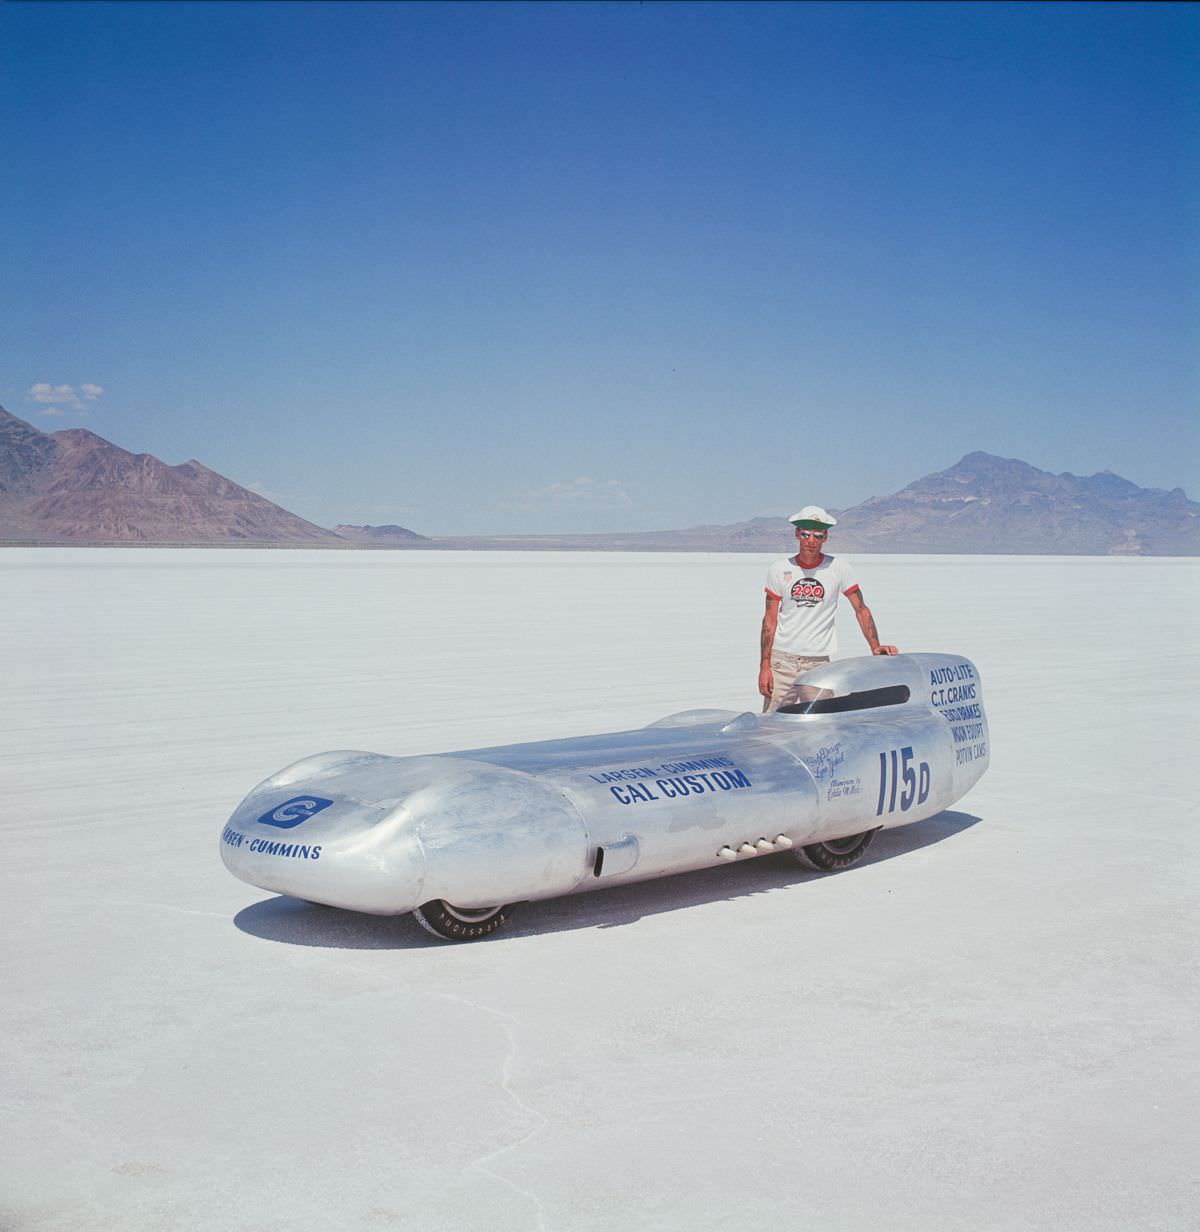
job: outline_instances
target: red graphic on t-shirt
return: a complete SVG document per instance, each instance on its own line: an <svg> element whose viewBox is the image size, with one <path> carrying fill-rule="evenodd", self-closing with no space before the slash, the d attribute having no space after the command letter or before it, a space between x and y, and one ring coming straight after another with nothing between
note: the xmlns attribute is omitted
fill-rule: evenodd
<svg viewBox="0 0 1200 1232"><path fill-rule="evenodd" d="M804 577L793 584L790 593L792 599L800 606L812 607L817 605L825 597L825 588L820 580L810 577Z"/></svg>

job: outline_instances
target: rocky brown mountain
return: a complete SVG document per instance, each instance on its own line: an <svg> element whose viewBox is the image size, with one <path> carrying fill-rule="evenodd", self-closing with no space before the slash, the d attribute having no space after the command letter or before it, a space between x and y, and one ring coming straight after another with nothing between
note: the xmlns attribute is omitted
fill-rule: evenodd
<svg viewBox="0 0 1200 1232"><path fill-rule="evenodd" d="M838 544L867 552L978 553L1085 555L1200 555L1200 504L1189 500L1183 490L1144 489L1108 470L1088 477L1045 472L1022 461L974 451L948 469L925 477L890 496L873 498L839 515Z"/></svg>
<svg viewBox="0 0 1200 1232"><path fill-rule="evenodd" d="M132 454L85 429L70 429L47 434L0 408L0 542L76 543L277 544L296 546L333 546L344 543L338 536L303 519L192 460L173 467L148 454Z"/></svg>

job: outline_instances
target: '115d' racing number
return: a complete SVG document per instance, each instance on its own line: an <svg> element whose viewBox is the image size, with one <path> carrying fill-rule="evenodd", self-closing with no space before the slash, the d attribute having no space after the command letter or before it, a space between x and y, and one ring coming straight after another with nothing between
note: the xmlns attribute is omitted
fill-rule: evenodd
<svg viewBox="0 0 1200 1232"><path fill-rule="evenodd" d="M898 750L894 749L887 752L880 752L880 781L876 815L908 810L915 804L923 804L928 797L930 789L931 775L929 764L923 760L915 763L913 746L904 746Z"/></svg>

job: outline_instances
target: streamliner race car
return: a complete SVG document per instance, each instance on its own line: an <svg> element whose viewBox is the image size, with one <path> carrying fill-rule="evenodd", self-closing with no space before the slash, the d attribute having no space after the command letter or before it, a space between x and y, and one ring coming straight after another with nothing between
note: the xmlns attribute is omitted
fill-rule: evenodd
<svg viewBox="0 0 1200 1232"><path fill-rule="evenodd" d="M979 673L966 658L940 653L845 659L820 666L800 676L778 710L767 714L692 709L632 731L408 757L342 750L308 757L268 778L246 796L223 829L219 849L231 873L256 887L318 903L384 916L412 912L427 930L445 940L477 940L502 926L516 904L684 872L786 850L817 870L838 871L860 859L878 830L924 819L953 804L982 776L990 757Z"/></svg>

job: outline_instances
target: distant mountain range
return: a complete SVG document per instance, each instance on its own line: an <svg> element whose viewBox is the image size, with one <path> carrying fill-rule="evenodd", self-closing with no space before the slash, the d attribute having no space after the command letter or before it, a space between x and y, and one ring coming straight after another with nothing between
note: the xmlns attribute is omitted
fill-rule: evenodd
<svg viewBox="0 0 1200 1232"><path fill-rule="evenodd" d="M729 525L705 525L682 530L613 534L476 537L425 536L397 525L320 528L193 460L173 467L148 454L132 454L83 428L45 433L0 408L0 544L114 544L437 549L775 552L788 550L794 541L786 518L757 518ZM1108 471L1088 477L1052 474L1021 462L976 451L946 470L920 478L899 492L838 511L836 550L886 553L1200 555L1200 507L1180 490L1144 489Z"/></svg>
<svg viewBox="0 0 1200 1232"><path fill-rule="evenodd" d="M1045 472L1023 462L974 451L946 470L926 476L891 496L873 498L847 510L832 510L839 520L834 536L835 551L876 553L914 553L1105 555L1200 555L1200 506L1180 490L1144 489L1108 471L1087 477ZM486 539L431 538L426 546L442 548L491 548L517 550L574 550L768 552L794 548L792 530L785 518L760 517L728 525L707 525L681 530L619 534L518 536Z"/></svg>
<svg viewBox="0 0 1200 1232"><path fill-rule="evenodd" d="M363 526L340 524L334 528L334 532L342 538L358 545L384 547L411 547L421 545L432 546L432 541L426 537L406 528L393 524Z"/></svg>

